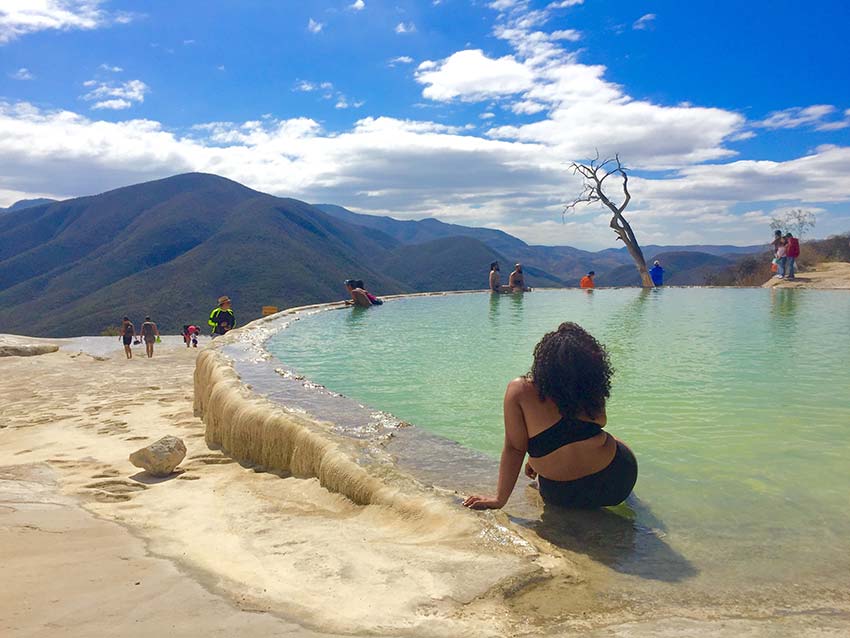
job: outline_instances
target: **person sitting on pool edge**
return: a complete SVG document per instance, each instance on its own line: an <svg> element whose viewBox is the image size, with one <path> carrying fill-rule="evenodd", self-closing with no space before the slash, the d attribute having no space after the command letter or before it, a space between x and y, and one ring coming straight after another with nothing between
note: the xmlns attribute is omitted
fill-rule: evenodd
<svg viewBox="0 0 850 638"><path fill-rule="evenodd" d="M511 292L510 286L504 286L500 284L500 270L498 261L495 261L490 264L489 283L489 288L492 293L504 293Z"/></svg>
<svg viewBox="0 0 850 638"><path fill-rule="evenodd" d="M509 277L509 286L512 292L525 292L531 290L525 284L521 263L515 264L515 268Z"/></svg>
<svg viewBox="0 0 850 638"><path fill-rule="evenodd" d="M351 296L351 300L346 300L346 304L352 304L361 307L370 307L374 305L382 305L383 301L373 295L366 290L364 282L361 280L348 279L343 283Z"/></svg>
<svg viewBox="0 0 850 638"><path fill-rule="evenodd" d="M501 458L496 497L470 495L463 504L473 509L502 508L507 502L515 485L526 454L530 457L524 469L527 476L538 479L540 494L546 504L574 508L594 508L617 505L627 498L636 483L638 470L636 459L628 446L601 429L607 424L606 401L610 393L611 369L606 351L592 336L575 323L565 322L542 338L535 348L532 368L528 375L515 379L508 384L504 399L505 440Z"/></svg>

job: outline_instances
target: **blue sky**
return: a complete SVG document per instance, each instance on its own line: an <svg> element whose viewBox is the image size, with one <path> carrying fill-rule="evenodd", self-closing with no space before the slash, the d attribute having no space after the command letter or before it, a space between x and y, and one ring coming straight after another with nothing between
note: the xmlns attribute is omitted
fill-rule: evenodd
<svg viewBox="0 0 850 638"><path fill-rule="evenodd" d="M434 216L453 222L502 228L532 243L566 244L595 249L616 245L602 209L585 207L561 220L562 205L580 192L581 185L567 169L572 161L619 152L633 172L632 221L644 243L754 243L769 234L769 217L798 206L818 213L817 236L850 230L850 42L844 32L850 13L846 2L828 1L805 6L786 1L681 3L671 0L619 3L596 0L399 0L231 1L0 0L0 206L27 196L71 197L190 170L218 173L267 192L403 218Z"/></svg>

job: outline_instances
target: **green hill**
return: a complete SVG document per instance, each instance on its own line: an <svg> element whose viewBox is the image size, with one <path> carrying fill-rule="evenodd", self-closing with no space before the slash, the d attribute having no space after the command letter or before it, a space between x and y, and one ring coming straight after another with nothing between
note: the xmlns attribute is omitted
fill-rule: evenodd
<svg viewBox="0 0 850 638"><path fill-rule="evenodd" d="M4 214L0 219L0 332L16 332L41 336L97 334L127 314L137 321L149 313L164 331L175 332L185 323L205 324L207 314L222 293L231 296L240 324L259 316L262 305L292 306L344 298L343 280L352 277L364 279L372 292L383 294L451 288L477 289L486 287L488 264L495 259L508 263L503 256L473 237L440 238L412 248L379 230L338 220L303 202L267 195L214 175L188 174L114 190L103 194L47 204ZM529 271L529 282L561 282L547 274Z"/></svg>
<svg viewBox="0 0 850 638"><path fill-rule="evenodd" d="M354 276L366 279L381 293L407 292L413 288L370 267L376 258L398 245L392 238L332 219L300 201L270 197L215 175L189 174L115 190L101 195L77 199L4 215L0 220L0 331L49 336L98 333L127 314L137 318L149 313L165 330L174 331L187 322L202 322L220 294L230 295L241 322L257 317L262 304L285 306L343 297L342 280Z"/></svg>

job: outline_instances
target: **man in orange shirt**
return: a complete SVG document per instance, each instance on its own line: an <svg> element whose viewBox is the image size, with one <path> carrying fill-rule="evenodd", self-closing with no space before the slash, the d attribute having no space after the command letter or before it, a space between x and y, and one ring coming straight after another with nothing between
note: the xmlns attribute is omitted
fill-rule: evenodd
<svg viewBox="0 0 850 638"><path fill-rule="evenodd" d="M580 281L580 287L584 289L593 289L595 286L593 278L595 275L595 271L589 271Z"/></svg>

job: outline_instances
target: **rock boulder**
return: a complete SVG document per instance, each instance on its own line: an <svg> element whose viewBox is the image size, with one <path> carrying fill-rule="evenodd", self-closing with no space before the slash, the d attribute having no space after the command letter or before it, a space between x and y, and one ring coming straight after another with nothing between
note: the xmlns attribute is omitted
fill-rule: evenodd
<svg viewBox="0 0 850 638"><path fill-rule="evenodd" d="M153 476L162 477L170 475L185 457L187 449L181 439L168 435L153 443L130 454L129 459L134 466L142 468Z"/></svg>

